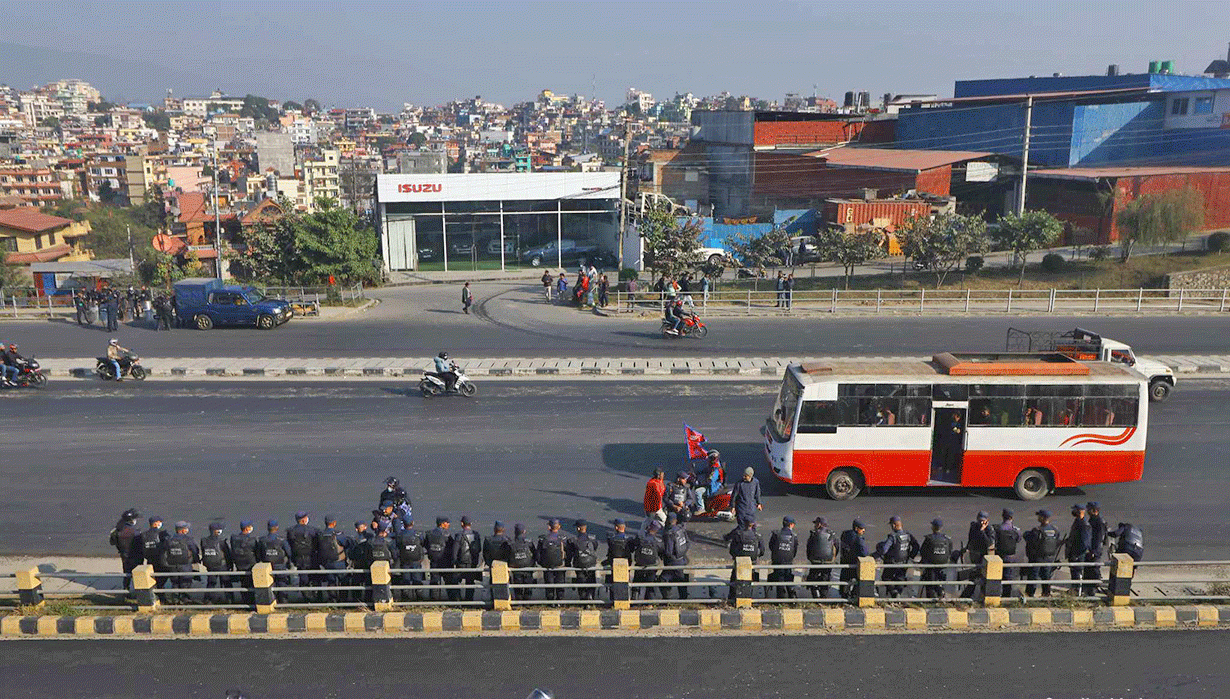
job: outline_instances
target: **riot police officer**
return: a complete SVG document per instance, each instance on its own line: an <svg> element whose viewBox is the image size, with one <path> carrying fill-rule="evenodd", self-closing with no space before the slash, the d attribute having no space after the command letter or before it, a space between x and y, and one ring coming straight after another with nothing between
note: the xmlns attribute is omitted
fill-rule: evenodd
<svg viewBox="0 0 1230 699"><path fill-rule="evenodd" d="M753 564L766 553L764 539L755 531L755 518L746 516L740 520L738 527L724 535L724 539L728 544L728 550L733 560L742 557L749 557ZM728 598L733 603L736 596L736 566L732 567ZM752 583L759 581L758 572L753 568L752 577Z"/></svg>
<svg viewBox="0 0 1230 699"><path fill-rule="evenodd" d="M131 574L133 569L142 563L142 551L140 544L140 533L135 526L140 513L131 508L122 513L110 535L110 544L115 547L120 558L124 576L124 588L129 589L131 585Z"/></svg>
<svg viewBox="0 0 1230 699"><path fill-rule="evenodd" d="M668 567L683 566L689 565L688 552L690 548L690 539L683 523L675 512L668 512L666 528L663 534L663 564ZM680 600L687 599L689 595L687 583L691 580L686 570L676 570L664 569L660 576L661 583L678 583L677 593ZM670 588L664 586L661 590L663 600L668 597Z"/></svg>
<svg viewBox="0 0 1230 699"><path fill-rule="evenodd" d="M347 551L350 547L350 537L337 529L337 518L333 515L326 515L324 519L325 528L317 530L313 544L316 563L320 569L336 571L346 570L348 563ZM344 584L345 575L341 573L324 576L325 587L336 587ZM341 601L346 595L337 591L326 591L325 596L328 601Z"/></svg>
<svg viewBox="0 0 1230 699"><path fill-rule="evenodd" d="M304 511L297 511L295 515L296 524L289 527L286 533L286 540L291 552L291 561L296 569L302 571L317 569L315 543L318 532L316 528L309 525L309 514ZM317 586L321 581L317 576L303 575L289 577L293 581L297 578L298 587L308 587ZM302 593L303 601L309 601L309 595L306 591ZM318 597L317 601L323 601Z"/></svg>
<svg viewBox="0 0 1230 699"><path fill-rule="evenodd" d="M794 532L795 520L788 515L782 518L782 528L770 534L769 549L772 565L788 565L793 563L799 549L798 538ZM771 570L768 576L768 582L794 582L794 569L785 568L779 569L775 568ZM794 585L777 585L776 590L776 598L797 598L797 591Z"/></svg>
<svg viewBox="0 0 1230 699"><path fill-rule="evenodd" d="M1109 537L1108 526L1101 515L1099 504L1095 502L1088 502L1087 507L1091 546L1087 558L1089 562L1097 564L1084 568L1084 579L1092 582L1085 586L1089 594L1095 594L1097 586L1101 581L1101 563L1105 554L1107 541Z"/></svg>
<svg viewBox="0 0 1230 699"><path fill-rule="evenodd" d="M587 532L587 520L581 519L576 521L575 526L576 534L568 540L568 565L577 569L575 573L575 581L579 600L597 600L596 576L596 568L598 561L598 539Z"/></svg>
<svg viewBox="0 0 1230 699"><path fill-rule="evenodd" d="M425 538L426 553L431 569L429 576L429 585L433 586L429 591L429 600L438 601L445 598L441 588L435 586L451 584L451 576L447 578L438 570L451 567L451 553L449 529L451 524L447 517L436 517L436 527L427 534Z"/></svg>
<svg viewBox="0 0 1230 699"><path fill-rule="evenodd" d="M655 519L651 519L646 532L637 536L631 545L632 561L635 565L632 583L653 583L660 582L659 573L659 565L664 552L664 543L661 537L661 524ZM643 587L644 599L652 599L655 595L655 587ZM631 590L632 597L637 598L638 589L634 585Z"/></svg>
<svg viewBox="0 0 1230 699"><path fill-rule="evenodd" d="M468 516L461 516L461 529L452 537L452 548L453 568L472 568L481 569L483 564L481 557L482 547L482 538L472 527L472 522ZM457 583L474 585L482 582L482 573L480 569L470 572L454 573L454 579ZM467 601L474 601L475 588L471 587L464 590L454 590L455 595L450 598L458 600L463 598Z"/></svg>
<svg viewBox="0 0 1230 699"><path fill-rule="evenodd" d="M866 525L859 519L854 519L850 530L843 531L840 537L840 561L843 566L841 570L840 579L844 584L846 595L852 597L857 593L852 584L857 575L858 565L858 559L871 555L865 540Z"/></svg>
<svg viewBox="0 0 1230 699"><path fill-rule="evenodd" d="M166 572L162 559L162 545L169 536L162 528L164 519L160 516L152 516L148 518L149 528L141 533L138 538L138 544L141 555L145 563L153 567L154 572ZM155 578L155 587L160 589L166 587L167 578Z"/></svg>
<svg viewBox="0 0 1230 699"><path fill-rule="evenodd" d="M1118 523L1117 529L1112 535L1116 540L1115 553L1128 554L1134 561L1138 562L1142 560L1144 542L1142 530L1130 523Z"/></svg>
<svg viewBox="0 0 1230 699"><path fill-rule="evenodd" d="M1028 580L1051 581L1055 568L1054 563L1059 553L1061 536L1058 529L1050 523L1052 515L1049 510L1042 509L1035 512L1039 525L1023 535L1026 546L1026 555L1029 562L1035 564L1024 569ZM1032 596L1039 587L1031 583L1025 586L1025 596ZM1042 596L1049 596L1051 592L1051 585L1044 583L1039 585Z"/></svg>
<svg viewBox="0 0 1230 699"><path fill-rule="evenodd" d="M1022 533L1015 525L1013 521L1014 512L1006 507L1002 512L1002 522L995 527L995 551L1005 564L1020 562L1018 550L1022 537ZM1002 578L1003 582L1002 597L1010 597L1012 593L1012 587L1007 581L1019 579L1016 567L1005 566L1002 571Z"/></svg>
<svg viewBox="0 0 1230 699"><path fill-rule="evenodd" d="M509 563L509 549L510 539L505 533L506 529L502 522L496 521L493 525L493 534L484 539L482 553L484 561L489 568L497 560Z"/></svg>
<svg viewBox="0 0 1230 699"><path fill-rule="evenodd" d="M412 519L405 521L404 526L392 539L393 563L396 567L402 569L421 570L423 566L422 562L426 554L424 542L424 534L414 529L414 523ZM425 576L420 572L405 572L396 574L396 584L402 586L423 586ZM404 590L395 595L400 599L412 599L418 601L423 599L422 590Z"/></svg>
<svg viewBox="0 0 1230 699"><path fill-rule="evenodd" d="M240 531L229 538L229 547L234 570L247 573L240 580L241 586L250 590L253 582L251 576L252 567L258 562L256 550L258 539L253 532L253 521L243 519L240 523ZM243 595L251 603L252 593L248 592Z"/></svg>
<svg viewBox="0 0 1230 699"><path fill-rule="evenodd" d="M229 543L223 536L224 524L216 521L209 524L209 535L201 539L199 547L201 563L207 573L230 572L233 566ZM227 575L206 575L206 590L229 590L235 578ZM227 592L206 592L205 601L217 604L231 602L231 594Z"/></svg>
<svg viewBox="0 0 1230 699"><path fill-rule="evenodd" d="M813 521L813 529L809 534L806 546L806 553L809 563L813 565L830 565L834 563L838 549L838 539L836 533L828 527L825 517L816 517ZM834 570L827 568L811 568L808 573L806 579L809 583L828 582L832 580ZM821 585L810 585L810 591L812 598L823 598L828 597L830 587Z"/></svg>
<svg viewBox="0 0 1230 699"><path fill-rule="evenodd" d="M190 573L195 571L194 565L200 562L200 553L196 543L189 535L189 522L179 520L175 525L175 533L165 540L162 547L162 564L165 571L171 573ZM178 575L171 578L171 587L180 590L185 590L192 587L196 576ZM192 601L188 593L179 593L172 598L179 604L187 604Z"/></svg>
<svg viewBox="0 0 1230 699"><path fill-rule="evenodd" d="M1088 521L1085 506L1078 503L1072 506L1073 522L1065 540L1065 557L1071 563L1083 563L1089 561L1092 548L1092 531ZM1082 581L1085 577L1085 566L1070 566L1070 579L1074 581ZM1093 589L1082 584L1072 586L1078 596L1085 596L1093 594Z"/></svg>
<svg viewBox="0 0 1230 699"><path fill-rule="evenodd" d="M281 580L275 571L287 571L292 555L289 545L279 534L279 523L275 520L267 520L267 534L259 539L256 546L256 555L259 562L269 563L274 573L274 586L281 582L284 586L288 576L282 575ZM287 593L278 591L275 595L278 602L286 602Z"/></svg>
<svg viewBox="0 0 1230 699"><path fill-rule="evenodd" d="M526 530L523 524L517 523L514 527L514 536L509 545L509 562L511 582L515 586L525 586L533 583L533 572L523 570L534 565L534 547L525 537ZM532 595L532 590L525 587L513 587L512 595L515 599L524 601L530 599Z"/></svg>
<svg viewBox="0 0 1230 699"><path fill-rule="evenodd" d="M942 519L936 518L931 521L932 532L925 537L920 546L920 562L927 565L946 565L951 563L954 547L951 538L942 532L943 524ZM946 583L948 579L946 568L924 568L919 579L924 582L937 583ZM935 599L943 599L946 595L946 588L942 585L923 585L923 597Z"/></svg>
<svg viewBox="0 0 1230 699"><path fill-rule="evenodd" d="M918 555L920 548L919 543L913 535L904 530L902 519L895 515L889 519L890 531L885 540L877 546L875 556L888 565L907 565ZM883 568L882 580L903 583L908 580L908 568L904 567ZM906 589L906 585L888 585L886 591L889 597L895 598L903 595Z"/></svg>
<svg viewBox="0 0 1230 699"><path fill-rule="evenodd" d="M566 579L566 571L560 570L565 564L568 537L560 531L560 523L558 519L553 518L548 521L548 532L539 537L536 548L537 560L538 564L545 569L543 573L543 583L549 585L562 585ZM563 599L563 587L545 587L546 600L556 600Z"/></svg>

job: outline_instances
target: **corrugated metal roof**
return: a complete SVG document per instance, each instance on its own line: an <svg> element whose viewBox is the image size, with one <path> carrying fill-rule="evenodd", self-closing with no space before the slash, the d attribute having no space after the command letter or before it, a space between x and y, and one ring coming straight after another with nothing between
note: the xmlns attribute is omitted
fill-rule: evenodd
<svg viewBox="0 0 1230 699"><path fill-rule="evenodd" d="M937 104L977 102L1023 101L1030 96L1036 99L1095 96L1104 95L1117 96L1126 95L1130 93L1150 93L1151 87L1140 87L1091 90L1077 90L1005 94L944 98L939 98L931 100L919 100L907 102L901 106L907 106L915 104Z"/></svg>
<svg viewBox="0 0 1230 699"><path fill-rule="evenodd" d="M1032 171L1029 176L1059 179L1088 180L1143 176L1183 175L1230 172L1230 167L1170 166L1124 166L1120 167L1063 168Z"/></svg>
<svg viewBox="0 0 1230 699"><path fill-rule="evenodd" d="M108 277L118 274L130 274L132 270L131 262L125 258L118 259L106 259L60 262L40 262L31 264L31 272L50 272L50 273Z"/></svg>
<svg viewBox="0 0 1230 699"><path fill-rule="evenodd" d="M994 155L986 152L863 148L836 148L808 153L808 156L824 159L827 165L831 167L857 168L912 172L920 172L964 161L980 159Z"/></svg>

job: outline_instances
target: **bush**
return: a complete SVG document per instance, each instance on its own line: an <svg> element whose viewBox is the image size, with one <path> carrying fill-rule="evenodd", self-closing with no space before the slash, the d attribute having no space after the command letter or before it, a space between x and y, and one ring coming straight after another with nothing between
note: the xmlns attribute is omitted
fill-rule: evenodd
<svg viewBox="0 0 1230 699"><path fill-rule="evenodd" d="M1041 267L1044 271L1051 273L1059 272L1065 267L1066 263L1065 259L1060 254L1054 253L1048 253L1042 258Z"/></svg>
<svg viewBox="0 0 1230 699"><path fill-rule="evenodd" d="M1220 253L1230 251L1230 233L1223 231L1217 231L1208 236L1206 244L1208 251Z"/></svg>
<svg viewBox="0 0 1230 699"><path fill-rule="evenodd" d="M639 273L634 268L626 267L619 271L618 278L619 281L625 281L639 279Z"/></svg>
<svg viewBox="0 0 1230 699"><path fill-rule="evenodd" d="M1100 246L1095 246L1090 250L1089 257L1095 261L1101 261L1110 258L1110 247L1106 245L1098 245Z"/></svg>
<svg viewBox="0 0 1230 699"><path fill-rule="evenodd" d="M969 274L975 275L984 268L985 264L984 257L975 255L968 257L965 263L965 271Z"/></svg>

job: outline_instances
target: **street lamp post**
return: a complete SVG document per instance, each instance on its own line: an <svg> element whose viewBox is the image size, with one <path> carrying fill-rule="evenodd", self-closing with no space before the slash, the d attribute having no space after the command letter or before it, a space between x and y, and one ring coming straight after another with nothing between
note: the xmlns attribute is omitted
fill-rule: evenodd
<svg viewBox="0 0 1230 699"><path fill-rule="evenodd" d="M212 187L215 228L216 273L219 280L223 279L222 262L222 252L219 204L218 200L217 147L216 142L212 152L213 159L212 176Z"/></svg>

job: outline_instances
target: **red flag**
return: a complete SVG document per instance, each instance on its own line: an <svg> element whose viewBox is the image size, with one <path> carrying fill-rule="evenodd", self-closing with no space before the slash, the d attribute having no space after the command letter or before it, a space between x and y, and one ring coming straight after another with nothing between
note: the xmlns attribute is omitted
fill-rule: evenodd
<svg viewBox="0 0 1230 699"><path fill-rule="evenodd" d="M706 458L708 453L704 446L705 440L704 436L684 423L685 433L685 438L689 459L702 459Z"/></svg>

